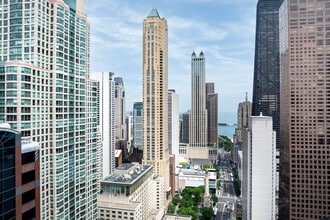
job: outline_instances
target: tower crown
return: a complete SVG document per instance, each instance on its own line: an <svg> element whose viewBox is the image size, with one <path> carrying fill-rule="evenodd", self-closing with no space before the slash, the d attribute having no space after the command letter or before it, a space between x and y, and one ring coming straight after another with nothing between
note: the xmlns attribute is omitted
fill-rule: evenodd
<svg viewBox="0 0 330 220"><path fill-rule="evenodd" d="M156 17L160 18L159 14L156 8L153 8L147 17L148 18Z"/></svg>
<svg viewBox="0 0 330 220"><path fill-rule="evenodd" d="M199 55L200 58L204 58L204 54L202 50Z"/></svg>

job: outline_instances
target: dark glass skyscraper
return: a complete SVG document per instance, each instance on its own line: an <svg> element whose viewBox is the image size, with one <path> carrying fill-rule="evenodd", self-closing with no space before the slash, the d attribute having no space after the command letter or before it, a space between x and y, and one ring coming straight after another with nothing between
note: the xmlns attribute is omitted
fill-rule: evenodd
<svg viewBox="0 0 330 220"><path fill-rule="evenodd" d="M257 6L256 29L255 52L254 75L253 93L252 114L254 116L259 116L261 111L264 115L273 117L273 127L277 134L277 146L279 146L280 110L280 92L279 49L279 23L278 12L283 0L259 0Z"/></svg>

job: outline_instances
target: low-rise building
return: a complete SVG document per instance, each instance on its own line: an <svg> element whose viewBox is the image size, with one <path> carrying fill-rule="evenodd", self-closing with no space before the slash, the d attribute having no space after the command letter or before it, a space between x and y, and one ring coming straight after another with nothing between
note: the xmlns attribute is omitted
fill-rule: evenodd
<svg viewBox="0 0 330 220"><path fill-rule="evenodd" d="M126 198L120 198L115 196L103 194L99 194L98 197L98 219L101 220L116 220L125 219L129 220L142 219L142 203L138 202L130 201Z"/></svg>
<svg viewBox="0 0 330 220"><path fill-rule="evenodd" d="M98 197L98 215L99 219L113 220L122 219L146 220L147 219L159 219L163 216L164 208L163 210L164 198L163 199L164 186L163 179L159 178L154 178L153 169L152 165L143 165L135 163L131 164L125 163L115 169L114 173L101 181L101 193Z"/></svg>
<svg viewBox="0 0 330 220"><path fill-rule="evenodd" d="M177 192L181 192L185 187L196 187L200 186L205 185L205 170L202 170L199 165L195 165L194 167L192 164L190 169L182 168L180 168L177 176L178 180L178 186L176 190ZM207 169L208 180L209 186L209 193L212 195L216 194L216 185L217 177L216 170L214 169Z"/></svg>

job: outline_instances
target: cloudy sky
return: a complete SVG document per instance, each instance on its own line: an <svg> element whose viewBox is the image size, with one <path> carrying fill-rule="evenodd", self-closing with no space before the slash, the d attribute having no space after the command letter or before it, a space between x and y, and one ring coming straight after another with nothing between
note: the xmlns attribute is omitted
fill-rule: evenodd
<svg viewBox="0 0 330 220"><path fill-rule="evenodd" d="M203 50L206 60L206 81L215 83L216 91L219 96L219 122L236 122L236 114L238 103L244 101L246 91L251 101L252 97L255 23L256 0L157 0L156 7L161 17L166 17L168 24L168 47L169 51L168 72L169 81L168 88L175 89L179 97L180 112L184 112L190 109L190 95L191 91L190 84L191 80L190 76L191 54L194 50L198 53ZM86 10L91 29L91 73L106 71L115 72L115 76L123 78L126 91L126 107L129 112L132 108L133 99L142 97L142 23L155 4L155 0L86 0Z"/></svg>

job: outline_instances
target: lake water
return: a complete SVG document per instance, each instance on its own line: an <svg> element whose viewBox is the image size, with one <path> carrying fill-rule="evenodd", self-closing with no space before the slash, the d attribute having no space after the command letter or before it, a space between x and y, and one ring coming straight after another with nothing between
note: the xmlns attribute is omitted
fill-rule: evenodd
<svg viewBox="0 0 330 220"><path fill-rule="evenodd" d="M233 137L233 135L235 132L236 125L229 125L223 126L225 125L219 125L218 128L218 133L222 135L224 135L230 138L231 140Z"/></svg>

